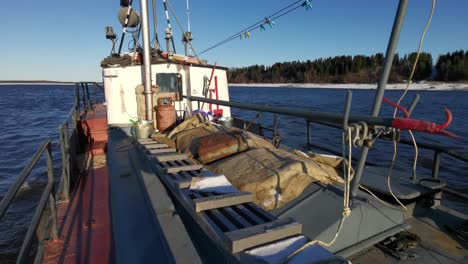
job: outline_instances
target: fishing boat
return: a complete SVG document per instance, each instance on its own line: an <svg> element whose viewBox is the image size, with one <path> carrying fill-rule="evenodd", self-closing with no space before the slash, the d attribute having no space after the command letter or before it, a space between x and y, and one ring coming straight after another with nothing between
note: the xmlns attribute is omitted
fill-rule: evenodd
<svg viewBox="0 0 468 264"><path fill-rule="evenodd" d="M451 190L438 175L442 155L448 155L462 162L468 162L468 157L447 147L418 142L417 147L434 151L432 175L420 175L411 170L400 171L392 167L379 167L367 162L367 157L376 141L386 140L398 144L414 145L412 141L400 140L400 133L407 130L456 136L446 130L453 116L446 108L447 122L439 125L427 120L416 120L409 117L417 102L417 98L408 110L396 103L388 102L405 113L405 117L383 117L379 115L408 0L400 0L371 114L357 115L351 113L352 91L347 92L342 114L230 101L226 67L210 64L193 53L190 27L183 35L185 54L176 54L168 10L173 11L169 2L164 1L168 27L165 31L166 48L162 49L157 41L151 47L147 0L140 0L141 16L132 7L132 1L121 1L120 19L124 29L119 47L115 51L116 35L110 27L106 27L106 38L113 42L112 54L101 62L103 83L87 82L76 83L74 105L59 129L62 158L62 173L57 186L53 171L50 140L45 140L0 203L0 219L4 216L19 189L41 157L46 157L48 182L34 214L17 259L17 263L133 263L372 263L378 261L385 263L467 263L468 216L442 205L444 192L468 201L468 195ZM310 144L310 124L320 124L342 131L343 153L322 154L317 152L293 149L281 143L281 135L277 129L278 115L305 119L307 133L305 140ZM138 33L133 34L135 46L131 52L122 53L122 44L127 30L141 25L142 47ZM257 112L255 120L243 120L231 114L231 107ZM261 121L265 112L276 115L272 125ZM309 0L297 4L309 8ZM267 17L260 25L272 23Z"/></svg>

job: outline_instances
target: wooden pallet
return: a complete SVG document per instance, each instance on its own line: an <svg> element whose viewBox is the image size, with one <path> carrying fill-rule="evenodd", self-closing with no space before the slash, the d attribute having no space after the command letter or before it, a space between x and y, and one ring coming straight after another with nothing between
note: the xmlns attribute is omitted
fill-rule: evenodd
<svg viewBox="0 0 468 264"><path fill-rule="evenodd" d="M234 254L250 248L300 234L302 230L302 225L289 218L281 220L260 208L252 202L252 194L243 192L224 194L219 194L211 192L205 192L188 189L193 178L199 176L203 166L188 159L187 155L178 153L169 147L160 148L155 152L155 148L147 147L161 144L156 141L145 140L138 142L156 173L169 188L173 195L177 197L190 214L211 237L222 244L225 249ZM158 152L163 149L168 151Z"/></svg>

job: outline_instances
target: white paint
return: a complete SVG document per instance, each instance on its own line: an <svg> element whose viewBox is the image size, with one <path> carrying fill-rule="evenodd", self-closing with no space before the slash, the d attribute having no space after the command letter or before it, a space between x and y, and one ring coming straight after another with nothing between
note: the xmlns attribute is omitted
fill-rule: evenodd
<svg viewBox="0 0 468 264"><path fill-rule="evenodd" d="M263 246L250 250L246 251L246 254L253 256L262 260L266 263L274 264L278 263L282 263L288 256L308 242L307 238L303 236L294 237L282 240Z"/></svg>
<svg viewBox="0 0 468 264"><path fill-rule="evenodd" d="M222 194L233 193L239 192L227 179L224 175L212 175L210 176L204 176L200 177L200 176L196 177L197 180L193 182L190 187L191 190L196 190L200 192L214 192Z"/></svg>
<svg viewBox="0 0 468 264"><path fill-rule="evenodd" d="M143 83L143 67L139 65L136 66L105 68L102 72L107 110L108 124L130 124L129 119L137 119L137 103L135 91L136 86ZM152 65L152 84L156 84L156 73L178 73L182 75L183 95L187 95L187 90L190 89L191 95L202 97L204 75L210 78L212 68L206 67L201 67L166 63L168 64L158 64ZM218 81L218 86L219 100L229 101L228 85L227 80L226 71L222 69L216 69L214 73ZM175 105L178 115L182 115L182 110L186 110L187 106L187 100L183 99L180 103L176 101ZM229 107L220 106L225 117L230 117L231 115ZM192 110L198 109L198 102L192 102ZM203 111L209 112L209 104L204 104ZM214 77L209 89L214 89L215 85ZM217 98L213 92L212 98ZM216 109L215 105L212 109Z"/></svg>

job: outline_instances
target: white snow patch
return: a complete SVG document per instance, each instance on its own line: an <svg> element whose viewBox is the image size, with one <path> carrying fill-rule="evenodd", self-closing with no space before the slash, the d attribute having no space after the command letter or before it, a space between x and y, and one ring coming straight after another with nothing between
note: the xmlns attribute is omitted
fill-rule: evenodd
<svg viewBox="0 0 468 264"><path fill-rule="evenodd" d="M353 83L343 84L305 83L306 84L292 83L259 83L239 84L235 84L233 83L229 86L252 87L257 87L280 88L317 88L340 89L377 89L377 84L357 84ZM412 83L409 90L424 90L447 91L468 91L468 83L440 83L422 82L417 83ZM407 83L398 83L394 84L390 83L392 84L387 84L386 89L391 90L402 90L406 89Z"/></svg>
<svg viewBox="0 0 468 264"><path fill-rule="evenodd" d="M232 193L239 192L227 179L224 175L204 175L195 178L193 178L197 180L192 181L190 188L192 190L196 190L200 192L214 192L222 194Z"/></svg>

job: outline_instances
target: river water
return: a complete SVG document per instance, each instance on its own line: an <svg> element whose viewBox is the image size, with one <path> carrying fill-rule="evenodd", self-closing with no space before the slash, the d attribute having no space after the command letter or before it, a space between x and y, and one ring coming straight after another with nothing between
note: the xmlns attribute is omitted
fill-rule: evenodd
<svg viewBox="0 0 468 264"><path fill-rule="evenodd" d="M74 93L74 86L44 85L8 85L0 87L0 199L4 196L9 186L16 178L45 138L51 138L55 176L58 180L61 174L61 162L57 127L62 123L73 103ZM450 107L454 118L449 130L461 136L460 140L437 135L414 133L418 142L430 142L452 147L463 153L468 154L468 106L468 92L446 91L410 91L402 104L407 106L417 92L422 97L413 114L413 118L433 121L439 123L443 122L445 118L443 106ZM346 89L322 89L255 87L241 87L231 86L230 95L232 101L288 107L298 107L304 110L333 111L339 113L343 113ZM13 204L0 224L0 263L13 261L20 247L29 222L47 179L45 163L42 159L19 192ZM303 150L307 149L306 128L305 120L280 115L278 128L282 136L282 143ZM468 191L468 165L443 154L440 176L448 181L450 187L464 192ZM312 124L312 143L341 151L341 131L314 124ZM368 90L353 90L352 114L369 114L375 91ZM390 162L393 149L391 142L379 141L371 151L369 161L387 166ZM414 153L411 146L399 147L396 168L410 171ZM418 174L431 174L432 151L421 150L419 161ZM232 109L232 114L250 121L257 113ZM468 207L455 199L451 199L449 206L468 214ZM388 91L385 96L396 102L402 91ZM274 116L270 114L263 114L262 121L264 125L271 125ZM392 115L392 108L384 104L381 115L389 117Z"/></svg>

